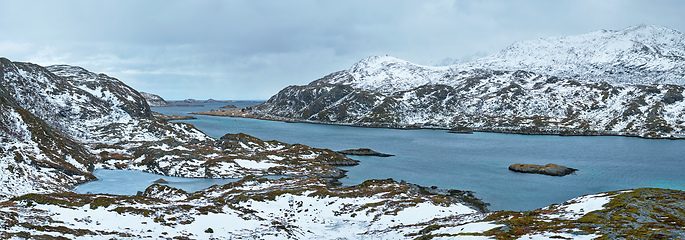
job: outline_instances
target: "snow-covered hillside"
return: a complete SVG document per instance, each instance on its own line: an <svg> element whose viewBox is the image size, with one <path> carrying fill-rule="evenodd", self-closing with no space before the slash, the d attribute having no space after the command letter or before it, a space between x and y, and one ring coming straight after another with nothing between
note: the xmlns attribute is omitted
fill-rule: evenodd
<svg viewBox="0 0 685 240"><path fill-rule="evenodd" d="M152 117L150 108L140 93L116 79L103 74L96 74L79 67L63 65L44 67L29 63L12 62L0 57L0 138L0 199L35 192L58 192L67 191L79 183L95 179L91 172L98 168L138 170L172 176L221 178L253 175L284 174L302 176L320 176L334 179L344 176L343 171L332 165L355 165L356 161L329 150L310 148L306 146L264 141L245 135L223 139L210 138L190 124L160 121Z"/></svg>
<svg viewBox="0 0 685 240"><path fill-rule="evenodd" d="M685 85L685 35L676 30L654 25L637 25L621 30L601 30L579 35L543 38L535 40L517 42L493 56L483 58L463 66L511 71L522 70L530 71L563 77L574 77L580 80L597 81L605 81L609 83L648 84L655 83Z"/></svg>
<svg viewBox="0 0 685 240"><path fill-rule="evenodd" d="M137 196L120 196L100 194L29 194L1 203L4 207L0 209L0 237L11 239L62 237L71 239L114 238L194 239L595 239L682 239L684 235L683 191L649 188L587 195L532 211L520 212L506 211L482 213L472 206L479 201L460 191L431 192L436 190L391 180L369 180L358 186L339 188L329 188L321 178L295 178L275 180L246 178L237 182L192 193L162 185L153 185Z"/></svg>
<svg viewBox="0 0 685 240"><path fill-rule="evenodd" d="M21 83L22 75L28 73L21 68L27 65L20 64L16 65L5 58L0 58L0 113L0 199L27 193L40 192L64 191L78 183L96 178L90 173L93 169L94 156L80 144L60 131L55 127L66 127L62 125L53 125L39 117L35 113L46 112L51 107L33 106L28 99L41 98L37 94L24 89L23 86L34 84L46 86L48 81L42 78L30 83ZM55 86L50 86L45 91L56 92ZM35 111L31 112L21 106L27 106ZM15 97L21 95L19 99Z"/></svg>
<svg viewBox="0 0 685 240"><path fill-rule="evenodd" d="M606 82L612 84L668 84L685 85L685 34L673 29L652 25L639 25L620 30L601 30L580 35L551 37L534 40L517 42L496 54L470 62L438 67L418 65L404 60L389 56L373 56L363 59L344 72L348 74L320 80L319 83L344 84L357 88L385 93L399 91L404 91L427 84L440 84L453 85L446 76L461 72L482 69L497 71L516 71L520 70L559 77L570 78L580 82Z"/></svg>
<svg viewBox="0 0 685 240"><path fill-rule="evenodd" d="M174 105L167 102L160 96L155 94L143 92L140 92L141 96L143 96L147 102L151 107L167 107L172 106Z"/></svg>
<svg viewBox="0 0 685 240"><path fill-rule="evenodd" d="M685 138L685 104L683 100L685 77L685 46L683 34L677 31L657 26L640 25L619 31L601 31L575 36L547 38L533 41L517 43L497 54L473 62L443 67L422 66L388 56L365 58L347 70L337 72L304 86L289 86L250 112L250 116L274 119L297 120L326 123L406 128L422 127L437 128L470 128L481 131L511 132L541 134L620 135L665 138Z"/></svg>

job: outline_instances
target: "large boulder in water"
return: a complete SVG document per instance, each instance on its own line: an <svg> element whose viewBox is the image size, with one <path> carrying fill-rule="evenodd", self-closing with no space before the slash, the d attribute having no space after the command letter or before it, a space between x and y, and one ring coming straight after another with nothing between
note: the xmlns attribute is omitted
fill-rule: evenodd
<svg viewBox="0 0 685 240"><path fill-rule="evenodd" d="M567 167L550 163L545 165L525 164L517 163L509 166L509 170L517 172L542 174L554 176L564 176L572 173L578 170L576 169Z"/></svg>

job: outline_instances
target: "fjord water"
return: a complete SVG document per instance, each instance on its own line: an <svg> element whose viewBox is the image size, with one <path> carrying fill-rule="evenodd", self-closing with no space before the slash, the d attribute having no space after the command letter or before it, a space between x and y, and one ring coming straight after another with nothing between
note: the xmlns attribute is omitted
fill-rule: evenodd
<svg viewBox="0 0 685 240"><path fill-rule="evenodd" d="M391 178L427 186L474 191L476 196L491 204L490 210L530 210L561 202L583 195L607 191L647 187L658 187L685 190L685 156L685 140L662 140L607 136L573 137L485 133L463 134L451 134L441 130L404 130L298 123L290 123L250 119L194 115L199 119L183 121L192 124L212 137L220 137L227 133L246 133L265 140L276 140L289 143L300 143L320 148L339 150L354 148L370 148L377 151L397 155L389 158L351 156L361 161L358 166L345 167L348 176L340 181L347 185L354 185L368 179ZM548 164L553 163L579 169L575 174L561 177L510 172L507 167L514 163ZM185 115L189 112L217 109L223 104L205 104L205 107L177 107L153 108L154 111L170 115L174 114ZM252 105L249 103L240 103L238 107Z"/></svg>

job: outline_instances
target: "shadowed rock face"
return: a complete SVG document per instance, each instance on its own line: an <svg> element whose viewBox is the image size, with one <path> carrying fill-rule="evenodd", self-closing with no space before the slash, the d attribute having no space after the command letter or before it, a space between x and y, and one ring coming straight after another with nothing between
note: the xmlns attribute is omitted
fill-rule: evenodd
<svg viewBox="0 0 685 240"><path fill-rule="evenodd" d="M532 173L548 175L555 176L564 176L572 173L578 170L576 169L550 163L545 165L541 165L527 164L516 163L509 166L509 170L517 172L526 173Z"/></svg>

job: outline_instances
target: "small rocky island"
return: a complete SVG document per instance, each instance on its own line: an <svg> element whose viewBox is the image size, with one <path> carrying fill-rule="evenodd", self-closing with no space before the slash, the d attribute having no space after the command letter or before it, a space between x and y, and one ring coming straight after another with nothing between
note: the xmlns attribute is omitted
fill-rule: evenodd
<svg viewBox="0 0 685 240"><path fill-rule="evenodd" d="M167 184L168 184L168 181L164 180L166 179L160 178L156 180L152 183Z"/></svg>
<svg viewBox="0 0 685 240"><path fill-rule="evenodd" d="M448 132L451 133L470 134L473 134L473 129L466 127L462 126L459 126L451 128Z"/></svg>
<svg viewBox="0 0 685 240"><path fill-rule="evenodd" d="M231 104L229 105L228 105L220 107L221 108L236 108L238 107L232 104Z"/></svg>
<svg viewBox="0 0 685 240"><path fill-rule="evenodd" d="M571 168L563 166L550 163L545 165L525 164L517 163L509 166L508 169L515 172L528 173L532 173L548 175L555 176L564 176L572 173L578 170L578 169Z"/></svg>
<svg viewBox="0 0 685 240"><path fill-rule="evenodd" d="M337 151L339 153L347 155L371 156L386 157L394 156L394 155L377 152L373 150L366 148L360 148L358 149L352 149Z"/></svg>

